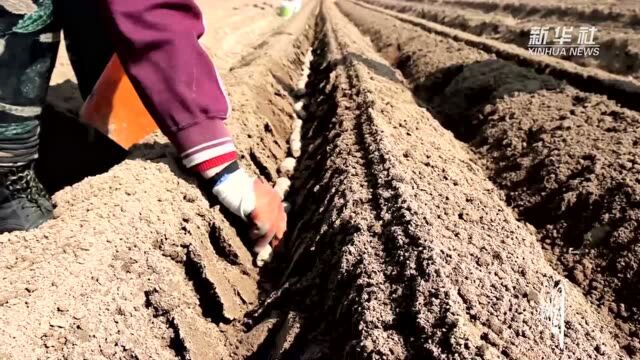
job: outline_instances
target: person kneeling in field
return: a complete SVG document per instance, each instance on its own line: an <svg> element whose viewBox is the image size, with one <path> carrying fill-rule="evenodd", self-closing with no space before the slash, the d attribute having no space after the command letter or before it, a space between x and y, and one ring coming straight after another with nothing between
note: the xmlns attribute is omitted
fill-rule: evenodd
<svg viewBox="0 0 640 360"><path fill-rule="evenodd" d="M230 113L230 105L222 83L212 63L197 41L204 31L201 13L193 0L35 0L4 0L0 6L0 233L37 228L53 215L50 198L34 174L33 165L38 155L40 117L60 42L60 29L64 30L67 49L83 98L87 97L115 50L140 97L162 131L178 150L184 164L204 177L221 203L234 213L251 223L259 246L271 242L274 246L282 238L286 227L286 216L281 199L271 186L249 176L239 165L233 139L223 123Z"/></svg>

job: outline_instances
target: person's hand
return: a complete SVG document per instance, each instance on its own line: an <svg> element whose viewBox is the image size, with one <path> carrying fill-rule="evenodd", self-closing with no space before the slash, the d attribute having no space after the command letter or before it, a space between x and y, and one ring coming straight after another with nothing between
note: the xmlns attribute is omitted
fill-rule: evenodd
<svg viewBox="0 0 640 360"><path fill-rule="evenodd" d="M287 218L281 196L270 186L259 179L255 179L247 175L242 168L221 177L214 187L213 192L224 206L237 215L248 221L251 225L250 235L256 242L253 250L258 254L265 246L270 244L275 248L283 237L286 227Z"/></svg>
<svg viewBox="0 0 640 360"><path fill-rule="evenodd" d="M250 212L249 217L253 225L251 232L252 238L256 240L255 249L258 252L265 246L269 244L275 249L283 237L286 230L287 218L283 203L278 193L269 185L259 179L255 179L253 185L253 191L255 195L255 208Z"/></svg>

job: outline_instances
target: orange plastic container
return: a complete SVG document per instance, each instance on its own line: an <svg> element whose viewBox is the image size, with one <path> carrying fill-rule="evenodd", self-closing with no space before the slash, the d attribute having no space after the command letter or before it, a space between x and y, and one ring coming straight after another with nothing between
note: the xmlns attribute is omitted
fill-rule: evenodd
<svg viewBox="0 0 640 360"><path fill-rule="evenodd" d="M115 55L108 64L89 97L85 102L80 112L80 118L81 122L88 124L100 131L124 148L128 149L158 129L157 125L142 103L132 84L126 75L119 59Z"/></svg>

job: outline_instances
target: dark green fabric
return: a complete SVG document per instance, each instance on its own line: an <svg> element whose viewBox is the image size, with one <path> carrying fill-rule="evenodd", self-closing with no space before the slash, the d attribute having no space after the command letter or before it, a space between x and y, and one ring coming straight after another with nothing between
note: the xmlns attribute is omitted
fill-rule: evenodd
<svg viewBox="0 0 640 360"><path fill-rule="evenodd" d="M4 140L22 139L30 137L37 133L37 130L39 126L39 120L27 120L27 121L12 123L0 123L0 143Z"/></svg>
<svg viewBox="0 0 640 360"><path fill-rule="evenodd" d="M12 29L12 33L31 33L39 31L52 22L54 17L52 0L41 0L36 2L37 9L34 12L24 15Z"/></svg>
<svg viewBox="0 0 640 360"><path fill-rule="evenodd" d="M5 36L11 33L33 33L42 29L54 21L54 12L52 0L39 0L35 2L36 10L27 14L11 14L9 10L2 7L0 13L5 12L14 16L8 22L6 18L5 21L0 24L0 37Z"/></svg>

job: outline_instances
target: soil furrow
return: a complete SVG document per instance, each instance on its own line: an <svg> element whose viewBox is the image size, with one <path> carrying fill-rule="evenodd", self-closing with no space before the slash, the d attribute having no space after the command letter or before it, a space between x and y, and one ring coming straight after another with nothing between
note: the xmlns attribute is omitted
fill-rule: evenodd
<svg viewBox="0 0 640 360"><path fill-rule="evenodd" d="M491 39L495 39L507 43L511 43L525 49L529 47L531 29L535 27L546 26L553 36L557 28L561 32L563 27L571 27L571 31L577 32L581 26L589 27L593 24L578 22L570 22L565 18L541 21L530 19L515 19L510 16L502 16L498 13L485 14L485 13L453 8L448 4L444 5L436 4L419 4L412 2L393 0L368 0L369 3L400 12L410 14L437 23ZM597 36L594 40L598 45L597 53L592 52L590 56L584 53L576 54L568 50L564 54L559 50L555 56L575 63L582 66L599 68L612 73L640 80L640 38L637 33L625 27L619 28L601 25L596 28Z"/></svg>
<svg viewBox="0 0 640 360"><path fill-rule="evenodd" d="M638 281L637 214L639 192L635 166L638 156L636 146L640 138L639 128L640 115L622 108L604 97L578 91L552 78L501 60L458 42L432 34L392 18L349 3L341 3L341 7L353 22L369 36L382 54L400 69L410 82L419 101L436 115L439 121L459 138L469 142L484 164L492 180L505 192L507 201L523 219L536 226L540 238L558 269L583 289L590 300L607 310L617 319L619 341L630 355L638 355L639 298L634 284Z"/></svg>
<svg viewBox="0 0 640 360"><path fill-rule="evenodd" d="M515 2L484 0L475 1L473 0L445 0L441 3L462 8L468 8L482 11L486 13L502 12L507 13L516 18L553 19L568 19L575 22L598 23L614 22L623 26L632 27L636 27L640 26L640 15L638 11L637 4L632 1L624 2L620 1L616 2L615 7L608 4L599 4L595 2L590 5L584 4L579 1L574 2L566 1L562 4L556 4L555 2L531 4L513 1ZM422 2L433 2L433 0L426 0Z"/></svg>
<svg viewBox="0 0 640 360"><path fill-rule="evenodd" d="M293 101L289 90L294 87L301 72L305 55L313 34L312 21L318 3L310 1L292 21L271 36L234 66L226 78L226 85L233 95L231 99L235 117L227 124L233 133L240 135L235 138L236 145L249 150L240 159L246 169L255 169L256 173L270 181L277 179L277 167L287 154L287 140L291 131L291 123L294 118ZM246 312L259 303L258 273L252 263L254 258L241 239L249 236L233 229L245 228L230 215L222 216L215 214L216 218L209 234L213 247L206 250L187 249L187 262L191 261L190 269L196 292L199 296L204 316L221 327L225 333L227 348L231 358L243 358L256 351L270 331L271 326L262 326L249 334L243 335L239 323ZM187 339L197 347L200 343L200 332L195 332ZM205 347L194 349L204 354L213 354Z"/></svg>
<svg viewBox="0 0 640 360"><path fill-rule="evenodd" d="M294 184L294 222L302 221L294 239L288 239L289 247L304 248L288 278L289 291L270 305L276 310L297 310L304 319L283 358L474 358L555 358L563 353L539 312L546 288L563 279L549 267L533 233L517 221L464 146L415 103L402 78L376 52L330 1L324 3L308 89L313 89L307 114L318 124L307 124L303 133L309 143L321 142L304 153ZM611 320L599 314L573 285L567 284L568 325L564 355L580 358L598 357L624 358L613 338Z"/></svg>
<svg viewBox="0 0 640 360"><path fill-rule="evenodd" d="M466 32L454 29L429 21L364 3L358 3L362 6L393 17L397 19L425 30L463 43L495 55L503 60L512 61L520 65L534 69L541 74L548 74L565 81L581 90L601 94L606 96L633 110L640 110L640 106L635 99L640 95L640 82L593 68L586 68L573 63L549 56L541 55L533 55L524 49L497 41L480 37ZM366 0L370 2L383 0Z"/></svg>

